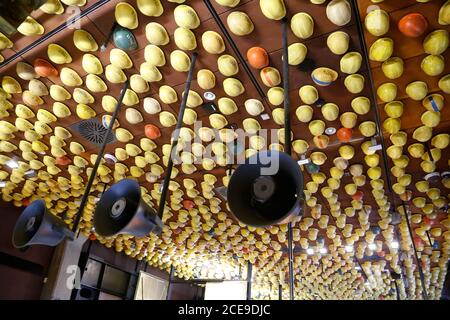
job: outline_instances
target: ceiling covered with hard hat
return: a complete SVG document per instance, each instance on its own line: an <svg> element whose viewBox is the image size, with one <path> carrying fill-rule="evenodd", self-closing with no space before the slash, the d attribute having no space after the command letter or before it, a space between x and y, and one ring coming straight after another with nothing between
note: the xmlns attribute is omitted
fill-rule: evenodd
<svg viewBox="0 0 450 320"><path fill-rule="evenodd" d="M439 299L446 272L450 239L448 209L450 189L449 154L450 110L447 105L450 89L449 43L450 1L300 0L134 0L123 2L115 0L49 0L10 36L0 34L2 89L0 93L0 151L2 199L23 207L35 199L44 199L50 211L71 226L99 148L97 123L80 124L90 119L107 126L124 81L131 81L114 132L116 137L109 143L80 224L83 233L120 252L168 271L173 264L178 278L234 278L249 260L254 265L253 298L275 298L281 283L287 298L287 225L256 228L240 224L228 211L225 194L229 178L227 148L234 138L229 129L242 128L250 136L242 151L247 156L268 148L284 150L281 19L288 18L289 69L293 157L298 161L304 176L306 205L303 217L296 219L293 226L296 299L396 299L396 285L402 299L422 299L423 290L414 251L416 247L428 298ZM163 220L165 225L162 235L137 238L121 234L107 239L95 234L92 221L96 202L103 189L129 176L139 181L144 201L157 208L170 148L170 138L175 124L193 51L199 52L180 139L182 163L175 165ZM115 22L133 32L138 46L127 51L116 48L127 41L125 29L102 47ZM209 1L231 37L229 41L205 3ZM405 216L406 208L414 235L412 241ZM211 140L212 129L219 130L220 140ZM263 129L273 129L274 135L263 133ZM207 108L210 101L216 108Z"/></svg>

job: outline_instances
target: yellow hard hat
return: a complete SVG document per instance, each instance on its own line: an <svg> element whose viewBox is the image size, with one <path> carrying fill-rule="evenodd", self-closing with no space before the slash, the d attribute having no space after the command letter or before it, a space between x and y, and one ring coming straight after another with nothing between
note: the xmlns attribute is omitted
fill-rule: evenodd
<svg viewBox="0 0 450 320"><path fill-rule="evenodd" d="M200 88L207 90L211 89L215 87L215 80L216 82L215 76L213 72L207 69L202 69L198 71L197 76L197 82Z"/></svg>
<svg viewBox="0 0 450 320"><path fill-rule="evenodd" d="M394 145L399 146L404 146L406 143L407 139L407 135L405 132L401 131L398 132L390 136L390 140Z"/></svg>
<svg viewBox="0 0 450 320"><path fill-rule="evenodd" d="M413 139L414 139L420 142L425 142L431 139L432 135L432 128L425 126L421 126L417 128L416 128L413 133Z"/></svg>
<svg viewBox="0 0 450 320"><path fill-rule="evenodd" d="M167 111L162 111L161 113L160 111L159 117L160 123L165 127L170 127L176 124L177 121L176 120L175 116L171 113Z"/></svg>
<svg viewBox="0 0 450 320"><path fill-rule="evenodd" d="M347 24L351 21L352 13L351 4L346 0L332 0L327 4L326 13L328 19L334 24L338 26L343 26Z"/></svg>
<svg viewBox="0 0 450 320"><path fill-rule="evenodd" d="M387 78L392 79L396 79L402 76L402 75L404 71L404 63L402 59L398 57L391 57L382 63L382 69L383 73Z"/></svg>
<svg viewBox="0 0 450 320"><path fill-rule="evenodd" d="M77 116L81 119L88 119L92 118L96 116L96 113L94 109L85 104L77 104L76 108L76 112Z"/></svg>
<svg viewBox="0 0 450 320"><path fill-rule="evenodd" d="M321 109L321 112L325 120L329 121L333 121L336 120L339 116L339 108L336 104L332 103L327 103L323 105Z"/></svg>
<svg viewBox="0 0 450 320"><path fill-rule="evenodd" d="M322 165L326 162L327 158L327 156L322 152L313 152L312 154L311 152L310 158L313 163L317 165Z"/></svg>
<svg viewBox="0 0 450 320"><path fill-rule="evenodd" d="M314 86L308 85L304 85L306 86L302 86L299 90L299 95L301 99L305 104L310 105L315 103L319 98L318 92L316 88Z"/></svg>
<svg viewBox="0 0 450 320"><path fill-rule="evenodd" d="M439 55L428 55L422 60L421 64L421 68L424 72L425 73L430 76L437 76L441 74L444 70L445 66L445 64L443 56Z"/></svg>
<svg viewBox="0 0 450 320"><path fill-rule="evenodd" d="M4 91L10 94L21 93L22 91L22 89L18 81L12 77L10 76L5 76L2 78L2 82L1 85Z"/></svg>
<svg viewBox="0 0 450 320"><path fill-rule="evenodd" d="M130 141L133 139L133 135L127 129L121 128L117 128L115 132L116 137L118 141L123 142L125 143Z"/></svg>
<svg viewBox="0 0 450 320"><path fill-rule="evenodd" d="M73 40L74 44L80 51L85 52L93 52L98 50L98 45L94 37L87 31L83 29L77 29L73 34Z"/></svg>
<svg viewBox="0 0 450 320"><path fill-rule="evenodd" d="M448 94L450 94L450 74L447 74L440 79L438 84L440 89L444 92Z"/></svg>
<svg viewBox="0 0 450 320"><path fill-rule="evenodd" d="M151 22L146 25L145 32L146 37L150 44L152 44L158 46L164 45L168 44L170 40L167 32L165 28L160 24L155 22Z"/></svg>
<svg viewBox="0 0 450 320"><path fill-rule="evenodd" d="M221 36L217 32L211 31L207 31L202 34L202 39L201 37L203 47L208 53L215 54L221 54L225 49L225 45Z"/></svg>
<svg viewBox="0 0 450 320"><path fill-rule="evenodd" d="M384 130L390 134L394 134L400 130L401 126L401 122L399 118L388 118L383 122L383 126Z"/></svg>
<svg viewBox="0 0 450 320"><path fill-rule="evenodd" d="M431 141L432 146L442 150L448 147L448 146L450 142L450 135L446 133L442 133L433 137Z"/></svg>
<svg viewBox="0 0 450 320"><path fill-rule="evenodd" d="M194 110L190 109L186 109L183 118L183 122L188 125L193 125L197 119L197 114Z"/></svg>
<svg viewBox="0 0 450 320"><path fill-rule="evenodd" d="M140 66L140 74L144 80L148 81L149 82L156 82L161 80L162 79L162 75L158 68L150 63L148 62L143 62Z"/></svg>
<svg viewBox="0 0 450 320"><path fill-rule="evenodd" d="M123 103L124 105L129 106L133 106L139 103L139 98L137 94L132 90L131 89L127 89L124 96Z"/></svg>
<svg viewBox="0 0 450 320"><path fill-rule="evenodd" d="M157 17L161 16L164 11L164 9L160 1L161 0L137 0L137 6L140 12L146 16Z"/></svg>
<svg viewBox="0 0 450 320"><path fill-rule="evenodd" d="M422 124L428 127L433 128L439 125L441 117L440 112L428 111L426 111L422 114L421 119Z"/></svg>
<svg viewBox="0 0 450 320"><path fill-rule="evenodd" d="M17 27L17 31L23 35L28 36L37 35L41 35L43 34L45 30L43 26L38 22L30 16L29 16Z"/></svg>
<svg viewBox="0 0 450 320"><path fill-rule="evenodd" d="M344 145L340 147L339 148L339 153L341 157L347 160L349 160L353 158L355 152L353 146L349 145Z"/></svg>
<svg viewBox="0 0 450 320"><path fill-rule="evenodd" d="M439 13L438 21L440 25L449 25L450 23L450 1L448 0L441 6Z"/></svg>
<svg viewBox="0 0 450 320"><path fill-rule="evenodd" d="M174 103L178 101L178 97L176 92L172 87L165 85L164 85L159 88L159 96L162 102L166 104L170 104Z"/></svg>
<svg viewBox="0 0 450 320"><path fill-rule="evenodd" d="M138 16L136 11L133 6L125 2L119 2L115 7L115 19L117 23L121 26L132 30L137 28L138 26Z"/></svg>
<svg viewBox="0 0 450 320"><path fill-rule="evenodd" d="M309 144L304 140L302 140L298 139L300 140L295 140L292 142L292 146L295 152L299 154L305 154L307 151L309 147Z"/></svg>
<svg viewBox="0 0 450 320"><path fill-rule="evenodd" d="M233 100L229 98L223 97L218 100L218 107L221 113L225 115L229 115L235 113L238 109L236 104Z"/></svg>
<svg viewBox="0 0 450 320"><path fill-rule="evenodd" d="M82 62L82 66L84 70L88 73L92 74L96 74L98 75L103 73L103 67L100 61L95 55L88 53L87 53L83 55Z"/></svg>
<svg viewBox="0 0 450 320"><path fill-rule="evenodd" d="M196 41L195 34L189 29L180 27L175 30L174 35L174 40L177 47L182 50L189 50L187 51L193 50L197 47L197 43Z"/></svg>
<svg viewBox="0 0 450 320"><path fill-rule="evenodd" d="M176 24L180 27L186 28L189 29L196 29L200 24L200 20L195 10L191 7L187 5L178 5L173 12L174 12L174 17Z"/></svg>
<svg viewBox="0 0 450 320"><path fill-rule="evenodd" d="M363 122L359 125L359 129L362 135L366 137L371 137L375 135L376 133L376 124L372 121L364 121L366 122Z"/></svg>
<svg viewBox="0 0 450 320"><path fill-rule="evenodd" d="M340 117L340 121L343 127L348 128L352 128L356 126L357 118L357 114L356 114L352 112L344 112Z"/></svg>
<svg viewBox="0 0 450 320"><path fill-rule="evenodd" d="M410 155L414 158L421 158L423 155L425 151L424 145L420 143L415 143L408 146L408 149L407 149Z"/></svg>
<svg viewBox="0 0 450 320"><path fill-rule="evenodd" d="M313 136L318 136L322 135L325 129L325 123L321 120L314 120L309 123L308 127L310 131Z"/></svg>
<svg viewBox="0 0 450 320"><path fill-rule="evenodd" d="M248 133L253 134L257 132L257 131L261 129L261 126L257 120L252 118L245 118L242 123L244 130Z"/></svg>
<svg viewBox="0 0 450 320"><path fill-rule="evenodd" d="M73 92L73 98L77 103L92 104L96 101L95 100L93 96L87 91L81 88L75 88Z"/></svg>
<svg viewBox="0 0 450 320"><path fill-rule="evenodd" d="M72 58L70 54L66 51L66 49L61 46L57 44L51 44L50 43L47 49L47 54L50 60L51 61L56 64L67 64L72 62Z"/></svg>
<svg viewBox="0 0 450 320"><path fill-rule="evenodd" d="M403 102L399 101L393 101L388 103L387 103L384 108L387 115L392 118L399 118L402 116L404 107L403 104Z"/></svg>
<svg viewBox="0 0 450 320"><path fill-rule="evenodd" d="M44 100L40 97L35 95L28 90L25 90L22 94L22 101L26 104L30 106L38 106L43 104L44 102Z"/></svg>
<svg viewBox="0 0 450 320"><path fill-rule="evenodd" d="M340 66L341 72L349 74L353 74L359 71L361 67L362 61L362 57L360 53L355 51L354 52L350 52L346 54L341 58L340 62Z"/></svg>
<svg viewBox="0 0 450 320"><path fill-rule="evenodd" d="M217 129L221 129L227 125L228 123L227 119L223 116L223 115L215 113L217 114L212 114L209 116L209 120L212 128Z"/></svg>
<svg viewBox="0 0 450 320"><path fill-rule="evenodd" d="M44 109L39 109L37 113L37 118L38 120L48 124L53 122L57 121L57 117L50 112Z"/></svg>
<svg viewBox="0 0 450 320"><path fill-rule="evenodd" d="M133 66L133 62L132 61L126 52L122 50L117 48L113 48L109 53L109 57L111 64L118 68L123 69L128 69L132 67Z"/></svg>
<svg viewBox="0 0 450 320"><path fill-rule="evenodd" d="M189 71L190 65L191 64L190 57L184 52L180 50L174 50L170 55L170 62L173 69L179 72L185 72Z"/></svg>
<svg viewBox="0 0 450 320"><path fill-rule="evenodd" d="M394 100L397 96L397 87L395 83L388 82L383 84L378 87L377 92L378 97L384 102L390 102Z"/></svg>
<svg viewBox="0 0 450 320"><path fill-rule="evenodd" d="M296 115L299 121L306 123L310 121L312 121L311 120L313 116L313 108L308 105L301 105L303 106L299 106L296 110Z"/></svg>
<svg viewBox="0 0 450 320"><path fill-rule="evenodd" d="M327 39L327 45L331 52L337 55L341 55L346 53L348 51L350 39L349 35L345 32L341 31L336 31L329 35Z"/></svg>
<svg viewBox="0 0 450 320"><path fill-rule="evenodd" d="M70 68L66 67L65 67L61 69L60 74L60 78L63 83L67 86L72 87L80 86L83 82L81 78L78 74L77 72Z"/></svg>
<svg viewBox="0 0 450 320"><path fill-rule="evenodd" d="M281 105L284 101L284 89L280 87L273 87L268 90L267 95L269 101L272 105L277 106Z"/></svg>
<svg viewBox="0 0 450 320"><path fill-rule="evenodd" d="M233 76L239 72L239 68L238 64L236 60L233 56L226 54L220 56L217 61L218 67L219 70L221 74L227 77Z"/></svg>
<svg viewBox="0 0 450 320"><path fill-rule="evenodd" d="M290 26L292 31L298 38L305 39L311 37L314 32L314 21L313 19L308 13L304 12L299 12L294 15L291 19Z"/></svg>
<svg viewBox="0 0 450 320"><path fill-rule="evenodd" d="M364 88L365 80L364 76L363 76L359 74L352 74L348 76L344 79L344 84L349 92L355 94L362 92Z"/></svg>
<svg viewBox="0 0 450 320"><path fill-rule="evenodd" d="M132 90L139 94L148 92L149 90L150 89L148 84L142 76L138 74L133 74L130 78L130 86Z"/></svg>
<svg viewBox="0 0 450 320"><path fill-rule="evenodd" d="M405 90L408 96L412 99L418 101L423 100L426 96L428 92L428 87L426 83L422 81L415 81L408 84Z"/></svg>
<svg viewBox="0 0 450 320"><path fill-rule="evenodd" d="M123 71L123 70L114 65L110 64L105 67L105 75L107 80L112 83L116 84L120 83L124 83L127 79L127 77ZM142 71L141 74L142 76Z"/></svg>
<svg viewBox="0 0 450 320"><path fill-rule="evenodd" d="M20 78L28 81L38 77L38 76L35 71L33 66L27 63L20 61L16 64L16 72L19 77Z"/></svg>
<svg viewBox="0 0 450 320"><path fill-rule="evenodd" d="M243 36L248 35L253 32L254 28L252 21L248 15L244 12L238 11L234 11L228 15L227 20L227 24L229 28L232 33L238 36ZM237 0L232 0L236 4L240 2ZM216 2L223 2L223 0L220 0Z"/></svg>
<svg viewBox="0 0 450 320"><path fill-rule="evenodd" d="M43 82L37 79L31 79L29 82L28 86L29 90L33 95L38 96L45 96L49 94L48 88L46 86Z"/></svg>
<svg viewBox="0 0 450 320"><path fill-rule="evenodd" d="M394 43L392 39L391 38L383 37L385 38L380 38L375 41L371 46L369 50L369 59L373 61L381 62L385 61L391 57L394 49Z"/></svg>
<svg viewBox="0 0 450 320"><path fill-rule="evenodd" d="M380 9L376 9L369 12L365 19L365 27L369 33L376 37L380 37L386 34L389 30L390 25L389 22L389 16L387 12Z"/></svg>
<svg viewBox="0 0 450 320"><path fill-rule="evenodd" d="M94 74L88 74L86 77L86 86L90 91L95 93L102 92L106 92L108 89L107 85L105 83L101 78Z"/></svg>
<svg viewBox="0 0 450 320"><path fill-rule="evenodd" d="M239 79L233 78L225 78L223 82L223 88L226 94L231 97L235 97L240 95L245 92L245 89L242 83Z"/></svg>
<svg viewBox="0 0 450 320"><path fill-rule="evenodd" d="M264 16L269 19L276 20L280 20L285 17L286 13L286 9L283 0L260 0L259 2L260 8Z"/></svg>
<svg viewBox="0 0 450 320"><path fill-rule="evenodd" d="M424 50L427 54L434 55L439 55L445 52L449 45L449 34L447 30L441 29L440 30L436 30L427 35L427 36L424 40L423 44Z"/></svg>
<svg viewBox="0 0 450 320"><path fill-rule="evenodd" d="M264 107L261 101L260 101L256 99L249 99L245 101L244 105L247 112L249 114L253 116L257 116L263 112L264 111Z"/></svg>

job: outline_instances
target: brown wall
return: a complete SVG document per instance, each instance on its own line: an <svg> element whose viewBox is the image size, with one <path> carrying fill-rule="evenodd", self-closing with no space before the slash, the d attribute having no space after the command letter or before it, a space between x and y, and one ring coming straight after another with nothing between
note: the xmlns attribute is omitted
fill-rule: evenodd
<svg viewBox="0 0 450 320"><path fill-rule="evenodd" d="M29 248L26 252L22 252L12 246L11 240L14 226L23 208L19 208L15 207L11 204L0 201L0 211L1 215L0 230L0 299L39 299L44 279L50 263L54 248L43 246L34 246Z"/></svg>
<svg viewBox="0 0 450 320"><path fill-rule="evenodd" d="M117 253L113 248L109 249L99 243L99 242L95 241L91 243L90 255L101 259L107 263L129 272L135 272L144 271L163 279L169 279L169 274L166 272L152 267L145 264L145 262L131 258L122 253ZM169 300L193 300L197 296L202 294L201 288L197 289L196 285L185 283L177 283L171 285Z"/></svg>

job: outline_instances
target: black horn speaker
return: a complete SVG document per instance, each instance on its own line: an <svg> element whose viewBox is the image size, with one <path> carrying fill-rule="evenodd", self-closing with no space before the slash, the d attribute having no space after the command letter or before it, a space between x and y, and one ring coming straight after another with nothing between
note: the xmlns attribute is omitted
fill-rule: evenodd
<svg viewBox="0 0 450 320"><path fill-rule="evenodd" d="M63 221L49 213L43 200L35 200L23 211L16 223L13 233L13 237L12 241L15 248L26 248L31 245L38 245L57 246L66 236L69 237L74 235L67 227Z"/></svg>
<svg viewBox="0 0 450 320"><path fill-rule="evenodd" d="M303 214L304 197L303 194L303 176L299 166L295 160L285 153L270 150L260 152L250 157L236 169L230 179L227 194L228 203L231 211L236 218L241 222L251 226L260 227L290 222L295 217Z"/></svg>
<svg viewBox="0 0 450 320"><path fill-rule="evenodd" d="M152 232L157 234L162 231L163 225L155 210L142 200L139 184L135 180L129 179L123 179L104 192L97 204L94 216L94 224L95 230L99 235L107 237L119 234L129 234L138 237L143 237L148 235Z"/></svg>

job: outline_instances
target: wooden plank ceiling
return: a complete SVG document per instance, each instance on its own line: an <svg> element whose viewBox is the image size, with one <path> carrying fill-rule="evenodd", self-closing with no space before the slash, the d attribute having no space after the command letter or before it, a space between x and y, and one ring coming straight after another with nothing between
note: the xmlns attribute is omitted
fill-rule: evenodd
<svg viewBox="0 0 450 320"><path fill-rule="evenodd" d="M410 157L407 146L419 142L413 139L413 131L422 125L421 116L426 111L421 102L410 99L404 90L409 83L420 80L428 83L428 94L437 93L445 98L439 124L431 130L433 135L450 133L450 110L447 105L448 92L443 92L438 83L450 70L448 62L438 76L427 76L419 66L425 55L422 43L427 34L438 29L448 30L448 26L438 24L439 11L446 1L402 1L386 0L376 5L390 16L390 28L386 36L394 41L394 56L404 60L404 71L401 77L391 80L384 75L379 62L367 61L362 44L369 48L377 38L364 29L364 39L359 38L358 21L363 20L374 5L370 0L349 1L354 9L350 22L342 26L335 25L326 15L328 1L284 0L288 20L301 11L308 13L314 20L314 33L306 39L300 39L289 29L288 44L303 43L307 48L307 58L318 67L328 67L338 72L338 79L329 86L316 86L304 64L289 68L292 128L294 140L303 140L309 145L305 153L292 155L296 160L304 156L319 165L319 173L311 173L301 166L305 179L307 204L305 214L294 224L296 291L297 299L396 299L391 271L401 274L403 280L397 280L402 299L422 299L422 292L411 240L404 218L398 226L392 223L392 211L398 211L405 195L399 183L412 193L405 206L411 211L414 239L425 275L426 288L430 298L439 299L449 253L448 208L450 183L440 176L429 183L429 189L437 188L438 194L420 192L415 185L431 172L442 173L449 169L448 149L438 150L429 140L422 143L440 154L434 161L435 169L425 173L421 166L423 159ZM228 77L219 72L217 58L226 54L238 58L202 0L174 1L142 1L150 4L160 2L165 11L158 17L146 16L140 12L135 0L126 1L136 9L139 25L133 32L138 42L138 50L127 52L134 66L124 71L127 77L140 73L140 65L145 62L144 51L149 42L145 33L146 25L154 21L165 27L170 38L169 43L161 47L167 63L159 68L163 80L149 83L148 92L136 93L140 101L123 107L118 119L121 128L128 130L133 136L129 142L115 142L108 145L106 152L116 156L129 144L142 147L146 124L153 124L161 129L161 137L153 140L156 146L152 151L141 151L138 157L146 156L143 170L137 169L136 154L119 160L131 170L121 175L115 163L105 162L101 175L97 178L81 223L83 233L114 249L165 270L174 265L178 277L187 279L220 275L201 267L207 262L233 266L254 263L254 298L276 298L279 283L287 290L286 225L255 229L238 223L229 212L225 201L215 189L226 185L226 166L216 165L211 169L195 163L195 173L178 164L164 215L164 234L137 239L126 235L105 239L92 232L92 219L96 199L104 187L128 176L139 181L146 201L157 209L160 185L165 173L157 174L156 181L148 182L149 174L168 163L162 147L167 148L174 126L164 127L160 120L160 112L152 115L144 111L143 102L147 96L159 101L162 110L177 115L187 73L175 71L170 62L170 53L179 49L173 39L177 27L173 12L178 5L189 5L196 11L201 23L193 32L196 36L198 57L191 89L202 97L205 92L197 83L196 74L201 69L210 69L216 77L216 86L210 90L218 98L227 97L221 82ZM84 82L80 87L90 92L96 101L90 105L98 120L109 113L102 106L103 96L118 97L122 84L110 82L103 73L98 76L109 86L106 92L92 92L86 86L87 73L82 66L83 53L73 43L73 33L78 27L88 31L100 46L106 38L115 19L115 7L120 1L87 0L78 6L63 5L64 13L49 14L37 9L31 16L44 27L44 34L24 36L18 33L11 37L12 46L1 51L0 75L13 77L20 85L21 91L2 98L2 139L16 146L12 151L2 144L2 177L6 184L2 191L2 199L21 206L42 197L51 212L61 217L71 226L87 179L87 172L98 149L70 127L81 120L77 115L77 102L72 98L64 101L72 115L47 124L54 130L58 126L68 129L72 135L61 148L72 161L76 156L70 149L71 142L81 143L85 150L79 155L90 163L84 168L51 164L56 152L51 138L56 132L45 134L41 140L49 150L39 153L18 144L26 139L23 131L8 132L3 122L16 123L15 106L25 103L21 96L28 88L28 81L17 76L16 67L19 62L32 64L36 58L49 59L46 48L54 42L65 48L73 62L54 66L60 71L66 66L77 72ZM248 36L230 35L243 57L251 47L262 47L268 52L271 66L282 72L281 22L264 17L258 0L210 1L229 31L228 16L235 11L246 12L255 27ZM258 121L262 129L281 129L280 122L275 122L272 111L283 106L272 105L267 97L268 88L262 81L259 70L251 68L259 89L252 83L243 66L239 62L239 72L232 76L242 82L245 92L233 99L238 108L234 113L225 116L228 122L242 128L244 119L252 118ZM386 82L392 82L399 88L395 100L403 102L404 111L401 117L401 130L407 134L407 142L399 149L409 161L403 171L386 153L392 145L390 134L380 126L389 117L384 110L385 103L376 94L377 87ZM350 93L343 82L347 76L340 68L342 55L333 54L327 46L327 37L337 30L347 33L350 37L348 52L359 52L364 58L358 73L365 78L364 86L358 94ZM371 110L358 114L351 141L343 143L333 134L327 135L329 143L323 147L310 131L311 121L322 120L326 128L341 129L340 115L353 111L352 102L360 96L371 100ZM296 116L297 107L307 104L300 98L299 89L306 85L314 85L323 103L337 104L339 116L326 119L320 106L312 104L313 116L304 123ZM405 14L421 12L430 23L425 33L417 38L406 37L397 29L397 23ZM209 54L202 45L202 33L215 30L223 39L226 49L220 54ZM23 160L24 151L32 151L36 159L45 163L34 178L26 177L28 161ZM264 111L260 116L251 116L243 105L249 98L263 101ZM176 91L179 101L169 104L162 103L160 96L160 86L170 86ZM110 53L114 46L110 41L105 51L89 52L98 57L104 68L110 64ZM143 122L131 125L125 117L126 108L134 108L142 114ZM40 108L53 112L54 99L47 94L40 105L29 105L36 115ZM59 84L72 94L75 88L65 85L58 76L38 79L48 87ZM200 106L192 109L204 127L211 127L209 113ZM48 33L86 10L84 17L48 38ZM364 136L358 127L363 122L374 124L378 130ZM349 166L342 171L336 169L335 159L347 155ZM5 164L12 157L22 162L22 167L13 171ZM385 146L370 158L364 144ZM349 191L356 183L363 196L359 200ZM416 197L423 197L427 207L419 208L412 203ZM194 200L194 208L185 209L183 200ZM187 179L195 180L196 186L186 189ZM445 62L450 61L450 53L446 49L442 54ZM409 173L412 181L399 180ZM32 125L37 120L36 116L27 119ZM353 150L354 155L344 153L348 147ZM283 0L263 1L280 4ZM49 163L53 174L46 174ZM316 159L325 156L323 164ZM267 140L264 148L274 141ZM264 121L263 113L270 116ZM194 130L194 125L184 125Z"/></svg>

